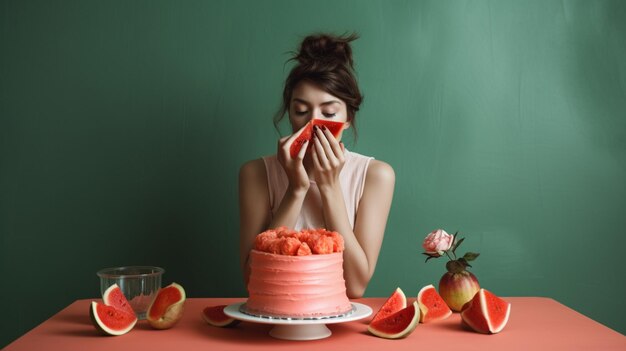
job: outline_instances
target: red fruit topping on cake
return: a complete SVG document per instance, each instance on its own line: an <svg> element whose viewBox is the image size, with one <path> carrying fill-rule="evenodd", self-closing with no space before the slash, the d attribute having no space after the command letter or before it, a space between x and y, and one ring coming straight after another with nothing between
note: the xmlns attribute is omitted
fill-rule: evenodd
<svg viewBox="0 0 626 351"><path fill-rule="evenodd" d="M312 252L310 248L307 244L306 242L302 242L296 254L298 256L303 256L312 255Z"/></svg>
<svg viewBox="0 0 626 351"><path fill-rule="evenodd" d="M296 237L297 232L288 228L284 226L283 226L276 228L276 230L278 237Z"/></svg>
<svg viewBox="0 0 626 351"><path fill-rule="evenodd" d="M281 243L280 252L281 255L289 255L293 256L296 255L301 245L301 243L297 238L291 237L283 237L279 239Z"/></svg>
<svg viewBox="0 0 626 351"><path fill-rule="evenodd" d="M322 235L315 241L311 247L312 252L316 254L329 254L333 252L334 243L332 239L328 236Z"/></svg>
<svg viewBox="0 0 626 351"><path fill-rule="evenodd" d="M220 305L214 306L205 307L202 312L202 318L209 324L213 326L220 327L229 327L237 325L240 321L235 319L228 316L224 313L224 309L227 305Z"/></svg>
<svg viewBox="0 0 626 351"><path fill-rule="evenodd" d="M296 232L285 227L281 227L274 229L269 229L257 235L255 239L254 250L275 254L295 256L304 256L314 254L329 254L337 252L343 252L344 248L344 241L342 237L339 233L322 229L306 229L300 232Z"/></svg>
<svg viewBox="0 0 626 351"><path fill-rule="evenodd" d="M498 333L504 328L508 321L510 314L511 304L490 292L481 288L469 302L463 306L461 316L464 323L474 330L481 333L492 334Z"/></svg>
<svg viewBox="0 0 626 351"><path fill-rule="evenodd" d="M452 313L452 312L444 300L437 292L432 284L422 288L419 292L417 298L418 304L421 312L420 317L420 322L425 323L433 321L447 319Z"/></svg>
<svg viewBox="0 0 626 351"><path fill-rule="evenodd" d="M408 336L416 327L419 322L420 316L420 311L417 302L414 303L403 309L385 318L370 322L368 329L371 333L377 336L390 339L395 339Z"/></svg>
<svg viewBox="0 0 626 351"><path fill-rule="evenodd" d="M394 292L381 307L374 317L373 316L372 322L385 318L407 307L406 297L403 291L398 287Z"/></svg>
<svg viewBox="0 0 626 351"><path fill-rule="evenodd" d="M333 251L336 252L340 252L344 251L344 241L342 236L337 232L328 232L328 236L333 239Z"/></svg>

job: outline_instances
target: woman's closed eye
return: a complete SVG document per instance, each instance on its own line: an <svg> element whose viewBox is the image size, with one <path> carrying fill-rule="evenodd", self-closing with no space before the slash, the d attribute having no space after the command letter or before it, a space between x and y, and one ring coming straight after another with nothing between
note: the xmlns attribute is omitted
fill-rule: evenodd
<svg viewBox="0 0 626 351"><path fill-rule="evenodd" d="M309 111L295 111L295 114L299 116L301 116L305 115L309 113ZM336 113L323 113L324 116L328 118L331 118L336 116Z"/></svg>

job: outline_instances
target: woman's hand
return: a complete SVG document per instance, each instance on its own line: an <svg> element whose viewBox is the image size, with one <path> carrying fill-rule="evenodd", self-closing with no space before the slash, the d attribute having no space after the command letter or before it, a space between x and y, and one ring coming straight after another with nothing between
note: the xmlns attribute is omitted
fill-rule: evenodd
<svg viewBox="0 0 626 351"><path fill-rule="evenodd" d="M333 188L339 185L339 175L345 163L343 144L337 141L330 131L324 126L314 126L313 136L312 140L313 144L312 156L314 167L314 176L318 186L322 191L329 188Z"/></svg>
<svg viewBox="0 0 626 351"><path fill-rule="evenodd" d="M306 141L302 146L296 158L292 158L290 154L290 148L294 141L307 125L306 125L292 135L281 138L278 143L277 157L279 162L282 166L286 173L289 181L289 186L290 190L296 193L306 193L310 186L309 178L303 165L303 161L309 141Z"/></svg>

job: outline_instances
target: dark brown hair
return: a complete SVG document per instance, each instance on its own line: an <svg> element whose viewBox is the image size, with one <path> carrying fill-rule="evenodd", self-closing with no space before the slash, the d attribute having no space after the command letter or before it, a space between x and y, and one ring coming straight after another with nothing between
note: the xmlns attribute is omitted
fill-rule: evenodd
<svg viewBox="0 0 626 351"><path fill-rule="evenodd" d="M289 110L293 90L298 83L305 80L309 81L328 93L341 99L347 105L347 121L351 122L353 133L356 139L355 116L363 99L356 80L350 42L359 38L356 33L340 36L322 33L307 36L302 42L299 49L287 62L294 60L298 62L291 70L285 82L281 107L274 117L274 125L278 131L278 124Z"/></svg>

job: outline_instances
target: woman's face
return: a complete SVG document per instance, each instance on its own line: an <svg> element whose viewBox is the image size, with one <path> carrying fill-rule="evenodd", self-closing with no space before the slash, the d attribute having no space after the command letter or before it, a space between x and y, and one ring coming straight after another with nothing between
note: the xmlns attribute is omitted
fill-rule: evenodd
<svg viewBox="0 0 626 351"><path fill-rule="evenodd" d="M340 99L326 92L315 85L308 81L301 81L293 90L289 110L289 119L292 126L293 132L296 132L312 119L317 119L328 120L345 123L343 129L347 129L350 125L347 121L347 108L345 103ZM341 132L336 139L340 141L342 133Z"/></svg>

